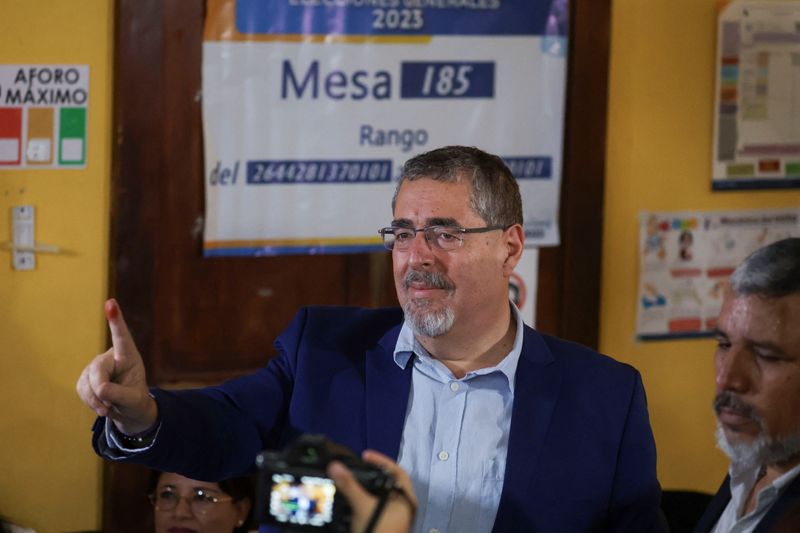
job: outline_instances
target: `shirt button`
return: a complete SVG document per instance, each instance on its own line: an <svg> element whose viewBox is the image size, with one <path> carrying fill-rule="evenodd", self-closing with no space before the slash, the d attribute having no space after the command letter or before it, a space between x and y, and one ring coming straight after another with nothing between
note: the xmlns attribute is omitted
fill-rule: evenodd
<svg viewBox="0 0 800 533"><path fill-rule="evenodd" d="M458 391L459 387L459 384L456 382L452 382L451 381L450 386L451 391L455 392Z"/></svg>
<svg viewBox="0 0 800 533"><path fill-rule="evenodd" d="M439 451L438 457L441 461L445 461L448 460L449 456L449 453L445 451L441 451L440 453Z"/></svg>
<svg viewBox="0 0 800 533"><path fill-rule="evenodd" d="M435 528L431 528L429 531L429 533L439 533L439 530Z"/></svg>

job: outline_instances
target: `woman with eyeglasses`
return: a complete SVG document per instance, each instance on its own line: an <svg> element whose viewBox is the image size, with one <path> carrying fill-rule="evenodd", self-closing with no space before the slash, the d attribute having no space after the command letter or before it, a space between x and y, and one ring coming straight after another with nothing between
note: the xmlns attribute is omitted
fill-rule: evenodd
<svg viewBox="0 0 800 533"><path fill-rule="evenodd" d="M151 481L150 499L154 508L155 533L243 533L248 531L254 494L252 479L247 477L233 478L216 483L194 480L175 473L162 473L154 472Z"/></svg>
<svg viewBox="0 0 800 533"><path fill-rule="evenodd" d="M154 471L150 479L150 499L154 508L155 533L246 533L251 522L251 513L254 496L253 480L248 477L233 478L216 483L194 480L175 473L160 473ZM391 495L375 516L378 499L364 490L349 469L341 463L335 462L329 465L328 472L353 509L352 533L367 531L374 533L406 533L411 530L417 506L417 501L411 481L406 471L390 458L376 451L368 450L362 455L365 461L382 467L394 477L398 484L398 490Z"/></svg>

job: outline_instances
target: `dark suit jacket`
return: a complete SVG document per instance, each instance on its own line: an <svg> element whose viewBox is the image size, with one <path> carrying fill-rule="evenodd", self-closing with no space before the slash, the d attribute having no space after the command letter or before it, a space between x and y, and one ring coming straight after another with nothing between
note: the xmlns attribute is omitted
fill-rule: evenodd
<svg viewBox="0 0 800 533"><path fill-rule="evenodd" d="M279 448L303 432L321 433L357 452L371 448L397 458L406 413L413 363L399 369L392 356L403 318L400 309L376 310L326 307L302 309L276 343L279 354L263 370L217 387L188 391L153 390L163 423L155 445L148 451L125 458L158 469L179 472L193 479L223 479L252 468L254 456L264 448ZM633 531L638 533L663 529L659 485L656 478L656 454L640 376L635 369L578 345L543 335L526 326L517 372L505 478L494 531L527 532ZM99 437L100 424L96 425L95 448L106 457L114 457Z"/></svg>
<svg viewBox="0 0 800 533"><path fill-rule="evenodd" d="M800 477L796 477L786 488L757 526L753 533L797 533L800 529ZM712 531L718 520L731 498L730 487L730 479L727 475L718 491L711 501L694 530L694 533L706 533Z"/></svg>

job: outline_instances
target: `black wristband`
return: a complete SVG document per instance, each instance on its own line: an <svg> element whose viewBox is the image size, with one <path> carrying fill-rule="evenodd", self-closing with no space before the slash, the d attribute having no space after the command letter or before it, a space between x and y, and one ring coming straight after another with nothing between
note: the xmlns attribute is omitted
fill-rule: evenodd
<svg viewBox="0 0 800 533"><path fill-rule="evenodd" d="M119 430L116 425L112 424L114 435L126 449L136 449L145 448L151 445L154 439L160 424L158 420L153 426L144 432L133 435L128 435Z"/></svg>

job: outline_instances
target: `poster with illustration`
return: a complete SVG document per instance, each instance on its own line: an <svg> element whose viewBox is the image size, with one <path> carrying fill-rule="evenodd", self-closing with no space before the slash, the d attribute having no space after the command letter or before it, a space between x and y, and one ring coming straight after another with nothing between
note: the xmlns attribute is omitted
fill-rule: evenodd
<svg viewBox="0 0 800 533"><path fill-rule="evenodd" d="M800 209L776 209L730 212L710 212L642 213L640 217L640 267L637 303L637 336L644 340L713 335L728 278L738 264L752 251L783 238L800 236Z"/></svg>

